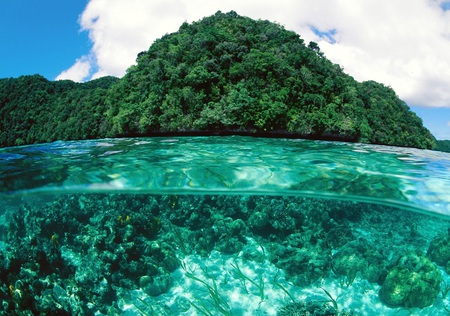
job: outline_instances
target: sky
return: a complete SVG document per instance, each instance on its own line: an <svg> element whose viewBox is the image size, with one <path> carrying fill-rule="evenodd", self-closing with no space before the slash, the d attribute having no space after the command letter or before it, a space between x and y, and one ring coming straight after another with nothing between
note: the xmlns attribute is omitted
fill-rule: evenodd
<svg viewBox="0 0 450 316"><path fill-rule="evenodd" d="M218 11L227 12L234 9L239 15L276 22L297 33L307 42L316 41L327 58L343 67L344 71L359 81L374 80L392 87L400 98L406 102L419 116L437 139L450 139L450 0L391 0L382 2L375 0L160 0L0 0L0 78L34 74L40 74L50 80L69 79L82 82L106 75L123 76L130 65L134 64L138 53L147 50L154 40L168 33L176 32L182 23L197 21Z"/></svg>

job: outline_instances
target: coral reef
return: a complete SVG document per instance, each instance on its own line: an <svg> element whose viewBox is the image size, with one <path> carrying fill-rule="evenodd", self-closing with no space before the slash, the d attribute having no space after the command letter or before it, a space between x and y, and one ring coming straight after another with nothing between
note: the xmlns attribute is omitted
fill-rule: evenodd
<svg viewBox="0 0 450 316"><path fill-rule="evenodd" d="M423 308L432 304L436 299L439 293L442 280L441 274L435 265L429 259L422 255L412 253L404 255L400 258L396 266L391 269L387 275L381 288L379 294L382 301L391 306L396 307L405 307L409 308L414 307Z"/></svg>
<svg viewBox="0 0 450 316"><path fill-rule="evenodd" d="M359 275L371 282L379 282L388 263L388 262L377 245L369 243L366 239L360 238L350 242L339 248L339 250L333 255L332 264L332 270L340 279L341 284L348 286L352 284L355 278Z"/></svg>
<svg viewBox="0 0 450 316"><path fill-rule="evenodd" d="M445 268L447 273L450 273L450 228L448 234L436 236L431 242L427 252L427 256L433 261L437 264Z"/></svg>
<svg viewBox="0 0 450 316"><path fill-rule="evenodd" d="M312 302L296 302L285 306L278 311L277 316L298 316L317 315L338 316L338 311L334 308L328 304L324 303Z"/></svg>
<svg viewBox="0 0 450 316"><path fill-rule="evenodd" d="M277 316L308 316L312 315L323 316L356 316L361 314L353 311L339 311L333 306L325 302L311 301L305 302L295 302L287 305L283 307L277 312Z"/></svg>
<svg viewBox="0 0 450 316"><path fill-rule="evenodd" d="M71 314L91 314L98 310L105 311L112 306L117 299L117 288L135 289L139 287L140 279L146 276L151 280L143 289L157 296L167 290L170 283L170 272L178 268L179 264L173 247L157 238L162 226L153 199L143 196L135 196L126 199L118 195L68 195L37 207L26 204L21 205L16 213L10 214L7 240L10 246L11 252L3 255L5 259L2 281L4 285L14 286L14 292L22 294L1 298L12 299L5 311L30 310L37 313L54 313L55 306ZM121 215L125 211L128 215Z"/></svg>
<svg viewBox="0 0 450 316"><path fill-rule="evenodd" d="M296 286L311 286L329 278L335 278L343 288L351 287L356 278L383 285L379 297L389 306L424 307L433 303L439 291L440 275L433 263L423 255L429 246L423 231L415 223L420 214L409 213L406 220L398 210L382 206L342 201L286 196L103 194L68 194L51 197L30 196L5 213L0 252L0 314L77 314L92 315L96 313L120 314L123 307L123 297L134 291L144 293L149 300L168 293L175 282L174 273L180 266L180 259L195 254L201 258L210 256L214 251L233 256L240 255L244 261L262 263L267 262L284 271L286 280ZM448 236L439 236L430 243L428 257L441 265L447 265ZM265 299L262 280L248 276L236 263L233 267L231 277L238 277L253 289L260 289L262 303ZM329 306L296 303L281 309L285 316L288 311L319 309L331 315L338 311ZM412 246L418 255L404 254Z"/></svg>

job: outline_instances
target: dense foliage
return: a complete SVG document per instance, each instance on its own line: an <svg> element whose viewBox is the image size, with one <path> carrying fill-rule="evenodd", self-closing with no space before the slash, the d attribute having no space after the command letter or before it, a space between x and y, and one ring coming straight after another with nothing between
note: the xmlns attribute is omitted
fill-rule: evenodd
<svg viewBox="0 0 450 316"><path fill-rule="evenodd" d="M0 79L0 146L10 146L58 140L81 139L95 138L106 135L108 124L104 115L106 109L105 100L109 87L119 79L111 77L105 77L82 84L66 80L51 82L39 75L23 76L16 79Z"/></svg>
<svg viewBox="0 0 450 316"><path fill-rule="evenodd" d="M215 132L284 133L302 137L333 138L371 143L428 148L434 147L434 138L420 120L396 94L392 89L372 81L358 83L338 66L326 59L315 42L305 45L300 36L274 23L242 17L232 11L225 14L220 12L192 24L184 23L176 33L166 35L152 44L149 50L138 55L137 64L130 67L124 77L116 82L111 78L103 79L102 84L61 82L44 82L43 78L25 77L0 81L0 113L2 128L0 144L4 146L58 139L132 135L144 135L157 132Z"/></svg>
<svg viewBox="0 0 450 316"><path fill-rule="evenodd" d="M437 140L435 150L441 151L444 152L450 152L450 140Z"/></svg>

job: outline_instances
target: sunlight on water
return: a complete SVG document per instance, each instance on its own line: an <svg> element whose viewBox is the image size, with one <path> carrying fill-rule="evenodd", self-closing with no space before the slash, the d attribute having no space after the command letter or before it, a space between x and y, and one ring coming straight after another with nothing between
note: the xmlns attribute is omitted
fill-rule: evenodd
<svg viewBox="0 0 450 316"><path fill-rule="evenodd" d="M1 190L5 193L28 191L115 191L162 193L245 193L326 195L335 197L373 201L378 199L384 203L398 203L409 207L446 215L450 215L450 155L445 153L405 148L346 143L297 140L238 137L188 137L176 138L117 139L73 142L57 142L50 144L0 149L0 159L2 171L0 178Z"/></svg>
<svg viewBox="0 0 450 316"><path fill-rule="evenodd" d="M450 154L413 149L318 141L237 137L187 137L170 138L111 139L68 142L0 149L0 314L144 315L305 315L310 314L339 315L447 315L450 305Z"/></svg>

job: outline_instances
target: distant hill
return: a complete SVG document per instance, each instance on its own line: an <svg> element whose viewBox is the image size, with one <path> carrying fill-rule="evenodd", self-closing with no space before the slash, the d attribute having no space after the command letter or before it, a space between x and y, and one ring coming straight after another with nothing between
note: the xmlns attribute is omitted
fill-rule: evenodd
<svg viewBox="0 0 450 316"><path fill-rule="evenodd" d="M117 83L120 79L112 77L106 77L84 83L77 83L68 80L51 82L39 75L25 76L17 78L0 79L0 147L28 144L58 140L81 139L104 137L110 129L110 125L104 115L108 108L105 102L107 94L112 84Z"/></svg>
<svg viewBox="0 0 450 316"><path fill-rule="evenodd" d="M326 58L316 43L312 42L306 45L299 35L275 23L243 17L232 11L228 13L219 12L192 24L184 23L177 32L166 35L154 42L146 52L141 52L137 57L137 64L130 67L122 79L108 77L81 84L65 81L49 82L39 75L0 80L0 146L8 146L65 139L150 135L165 133L247 133L253 135L278 135L324 139L337 139L370 143L426 148L434 148L435 140L417 115L388 87L373 81L359 83Z"/></svg>
<svg viewBox="0 0 450 316"><path fill-rule="evenodd" d="M450 154L450 140L437 140L436 143L436 147L434 149L438 151L447 152L449 152Z"/></svg>

